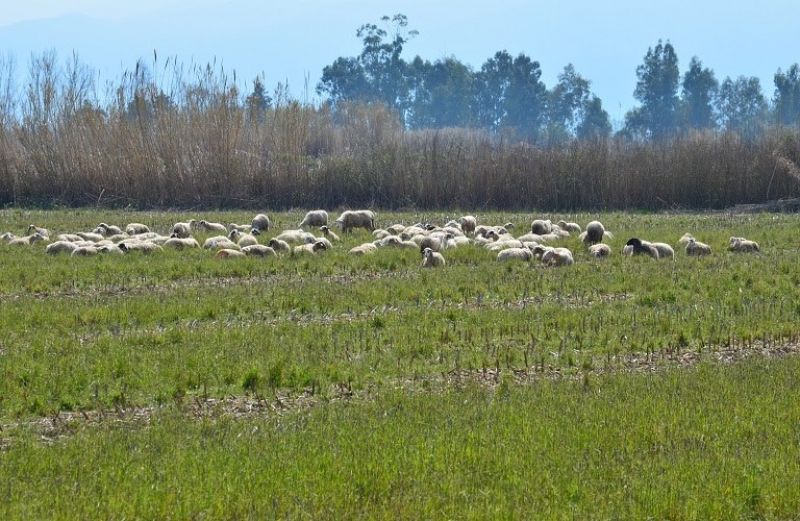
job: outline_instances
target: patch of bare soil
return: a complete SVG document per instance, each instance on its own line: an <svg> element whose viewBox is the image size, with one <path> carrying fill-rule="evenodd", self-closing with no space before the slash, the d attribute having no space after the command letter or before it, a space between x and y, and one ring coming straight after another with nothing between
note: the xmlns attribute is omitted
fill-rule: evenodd
<svg viewBox="0 0 800 521"><path fill-rule="evenodd" d="M443 373L400 378L394 381L393 388L410 392L440 392L467 384L477 384L492 389L508 378L522 385L545 379L566 379L579 381L593 375L634 373L653 374L671 369L690 368L702 362L729 364L755 358L778 358L800 354L800 343L765 344L759 341L737 346L708 347L702 350L664 350L647 353L636 352L602 358L595 357L578 367L567 367L544 364L521 368L490 367L478 369L458 369ZM374 394L373 390L354 390L348 386L339 384L323 395L313 388L297 393L281 391L268 396L246 395L218 398L195 396L182 398L177 404L187 416L195 419L275 417L337 402L369 400ZM54 416L0 425L0 450L8 450L13 444L13 431L23 428L35 430L43 443L50 444L67 437L88 426L108 426L119 427L148 425L160 409L159 405L147 407L118 407L113 409L72 412L61 412Z"/></svg>

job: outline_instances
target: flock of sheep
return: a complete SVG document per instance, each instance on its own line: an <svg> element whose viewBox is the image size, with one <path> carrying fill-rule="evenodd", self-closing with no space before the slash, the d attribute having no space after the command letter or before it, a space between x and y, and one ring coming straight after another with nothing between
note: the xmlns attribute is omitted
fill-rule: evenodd
<svg viewBox="0 0 800 521"><path fill-rule="evenodd" d="M51 243L49 230L31 224L25 236L18 237L9 232L2 234L0 238L10 246L29 246L37 242L48 242L45 251L49 254L68 253L73 256L89 256L101 254L122 254L136 251L151 253L166 249L201 248L193 233L218 234L205 239L201 247L213 251L218 258L316 254L333 248L340 239L328 225L328 213L323 210L308 211L297 229L284 230L261 245L258 237L272 229L272 223L266 214L257 214L248 225L215 223L204 220L174 223L168 235L160 235L142 223L132 223L123 228L101 223L91 231L59 234ZM602 258L611 255L611 248L602 240L613 237L599 221L592 221L583 229L577 223L536 219L532 222L530 231L516 238L512 233L514 224L494 225L479 224L474 216L464 216L440 226L427 223L418 223L411 225L396 224L376 230L374 212L370 210L348 210L332 223L346 233L358 227L370 231L374 238L349 250L351 255L369 255L381 248L412 248L422 254L422 268L446 266L444 251L471 244L497 253L497 261L531 261L535 259L548 266L566 266L574 263L573 253L569 249L551 245L575 233L592 257ZM626 256L645 255L655 259L674 259L675 251L669 244L630 238L621 252ZM688 256L711 255L711 248L687 233L679 240ZM758 243L741 237L730 237L729 250L737 252L760 252ZM310 229L318 230L319 236L312 233Z"/></svg>

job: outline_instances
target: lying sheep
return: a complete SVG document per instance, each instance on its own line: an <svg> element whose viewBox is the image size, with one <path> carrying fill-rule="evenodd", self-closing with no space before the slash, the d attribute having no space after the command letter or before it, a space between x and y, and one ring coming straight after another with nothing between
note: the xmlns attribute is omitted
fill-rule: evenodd
<svg viewBox="0 0 800 521"><path fill-rule="evenodd" d="M28 233L31 234L37 233L43 236L44 238L49 239L49 234L50 236L49 230L37 226L33 224L30 224L28 228Z"/></svg>
<svg viewBox="0 0 800 521"><path fill-rule="evenodd" d="M234 258L241 258L247 256L239 250L231 249L224 248L217 251L215 258L223 259Z"/></svg>
<svg viewBox="0 0 800 521"><path fill-rule="evenodd" d="M552 232L552 222L549 220L543 220L537 219L532 222L531 227L531 232L535 234L542 235L548 234Z"/></svg>
<svg viewBox="0 0 800 521"><path fill-rule="evenodd" d="M652 244L647 241L642 241L637 238L632 238L627 241L625 246L623 249L623 255L627 256L646 255L654 259L659 259L659 251Z"/></svg>
<svg viewBox="0 0 800 521"><path fill-rule="evenodd" d="M426 268L443 267L446 263L445 259L441 253L436 252L429 248L425 248L422 253L423 259L421 267Z"/></svg>
<svg viewBox="0 0 800 521"><path fill-rule="evenodd" d="M544 252L541 259L544 265L557 267L562 266L566 266L574 264L574 261L572 253L568 248L551 248Z"/></svg>
<svg viewBox="0 0 800 521"><path fill-rule="evenodd" d="M561 220L556 224L559 228L570 233L575 233L579 234L582 233L582 228L576 223L572 222L568 222Z"/></svg>
<svg viewBox="0 0 800 521"><path fill-rule="evenodd" d="M497 257L497 261L502 262L515 260L526 261L526 262L531 260L533 256L532 251L526 247L520 248L510 248L499 251Z"/></svg>
<svg viewBox="0 0 800 521"><path fill-rule="evenodd" d="M249 246L258 244L257 238L248 233L243 233L235 229L230 232L228 236L231 240L236 242L240 247Z"/></svg>
<svg viewBox="0 0 800 521"><path fill-rule="evenodd" d="M228 237L224 236L216 236L208 238L204 243L203 246L204 249L212 249L216 250L223 249L229 249L238 250L241 248L237 244L231 241Z"/></svg>
<svg viewBox="0 0 800 521"><path fill-rule="evenodd" d="M172 237L165 241L163 245L166 248L171 248L175 249L180 250L188 248L201 248L197 240L191 237Z"/></svg>
<svg viewBox="0 0 800 521"><path fill-rule="evenodd" d="M174 224L171 230L171 236L181 239L187 238L191 236L192 228L196 220L193 219L187 222L178 222Z"/></svg>
<svg viewBox="0 0 800 521"><path fill-rule="evenodd" d="M385 230L387 231L394 235L399 235L404 232L407 228L407 227L401 224L395 224L390 226Z"/></svg>
<svg viewBox="0 0 800 521"><path fill-rule="evenodd" d="M48 245L45 250L46 253L53 255L61 253L70 253L79 247L75 243L68 241L57 241L53 243Z"/></svg>
<svg viewBox="0 0 800 521"><path fill-rule="evenodd" d="M348 253L351 255L366 255L371 254L377 251L377 246L372 243L365 243L358 246L351 248Z"/></svg>
<svg viewBox="0 0 800 521"><path fill-rule="evenodd" d="M316 253L328 249L325 243L321 241L315 241L315 242L294 247L292 251L292 255L314 254L318 254Z"/></svg>
<svg viewBox="0 0 800 521"><path fill-rule="evenodd" d="M1 235L0 236L0 240L4 241L5 242L9 242L15 238L16 238L16 235L10 232L6 232Z"/></svg>
<svg viewBox="0 0 800 521"><path fill-rule="evenodd" d="M27 236L22 237L18 237L11 239L8 243L9 246L30 246L40 241L47 241L48 239L44 236L37 232Z"/></svg>
<svg viewBox="0 0 800 521"><path fill-rule="evenodd" d="M266 214L257 214L252 220L251 225L252 229L256 229L260 231L268 231L272 226L271 222L269 218Z"/></svg>
<svg viewBox="0 0 800 521"><path fill-rule="evenodd" d="M710 246L704 243L697 241L693 238L691 238L686 245L686 254L689 256L703 256L710 255L712 251Z"/></svg>
<svg viewBox="0 0 800 521"><path fill-rule="evenodd" d="M611 248L607 244L599 243L590 246L588 250L589 251L589 255L598 258L602 258L609 257L611 253Z"/></svg>
<svg viewBox="0 0 800 521"><path fill-rule="evenodd" d="M729 251L745 253L749 253L760 252L759 244L754 241L746 239L742 237L730 237L729 241Z"/></svg>
<svg viewBox="0 0 800 521"><path fill-rule="evenodd" d="M324 210L313 210L307 212L299 225L301 228L306 226L311 227L315 227L326 226L328 223L328 213Z"/></svg>
<svg viewBox="0 0 800 521"><path fill-rule="evenodd" d="M291 252L291 246L287 242L277 238L273 238L268 242L268 246L272 248L276 252Z"/></svg>
<svg viewBox="0 0 800 521"><path fill-rule="evenodd" d="M59 234L56 239L58 241L67 241L71 242L84 241L81 237L76 234L72 234L66 233L68 234ZM125 239L129 238L130 237L126 234Z"/></svg>
<svg viewBox="0 0 800 521"><path fill-rule="evenodd" d="M230 231L236 230L243 233L250 233L254 230L253 229L251 225L242 225L235 223L229 223L228 228L229 232Z"/></svg>
<svg viewBox="0 0 800 521"><path fill-rule="evenodd" d="M205 220L201 220L198 225L201 229L210 232L228 233L227 228L223 224L214 222L209 222Z"/></svg>
<svg viewBox="0 0 800 521"><path fill-rule="evenodd" d="M251 256L267 257L271 257L276 256L275 250L271 247L258 244L243 247L241 250L244 254Z"/></svg>
<svg viewBox="0 0 800 521"><path fill-rule="evenodd" d="M131 241L129 242L121 242L116 246L125 253L129 253L133 251L141 252L147 254L164 251L160 245L145 241Z"/></svg>
<svg viewBox="0 0 800 521"><path fill-rule="evenodd" d="M131 223L126 226L125 231L128 235L136 235L145 233L149 233L150 231L149 227L143 224L139 223Z"/></svg>
<svg viewBox="0 0 800 521"><path fill-rule="evenodd" d="M109 237L107 236L119 235L124 232L118 226L110 225L102 222L97 225L96 230L101 230L96 233L100 233L104 236Z"/></svg>
<svg viewBox="0 0 800 521"><path fill-rule="evenodd" d="M104 235L98 233L90 232L79 232L75 235L77 235L82 239L88 241L99 242L105 239Z"/></svg>
<svg viewBox="0 0 800 521"><path fill-rule="evenodd" d="M303 230L285 230L275 237L276 239L290 243L311 243L315 240L315 236L312 234Z"/></svg>
<svg viewBox="0 0 800 521"><path fill-rule="evenodd" d="M372 231L375 227L375 214L370 210L348 210L343 212L335 222L341 226L343 233L347 233L354 228L363 228Z"/></svg>
<svg viewBox="0 0 800 521"><path fill-rule="evenodd" d="M319 228L325 237L331 241L336 242L340 241L340 238L332 231L330 229L327 225L324 225Z"/></svg>
<svg viewBox="0 0 800 521"><path fill-rule="evenodd" d="M99 252L97 248L93 246L82 246L80 247L76 247L71 253L71 257L86 256L96 256Z"/></svg>
<svg viewBox="0 0 800 521"><path fill-rule="evenodd" d="M604 228L603 224L598 221L592 221L587 225L586 230L579 235L579 239L587 246L590 246L594 244L601 243L605 237L613 239L613 235Z"/></svg>

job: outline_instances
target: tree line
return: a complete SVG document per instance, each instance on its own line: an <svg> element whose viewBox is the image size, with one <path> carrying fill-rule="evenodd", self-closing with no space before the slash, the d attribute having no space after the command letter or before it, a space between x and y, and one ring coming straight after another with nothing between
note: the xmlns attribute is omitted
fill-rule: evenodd
<svg viewBox="0 0 800 521"><path fill-rule="evenodd" d="M338 58L324 69L316 91L332 107L351 102L381 103L395 110L405 126L410 129L462 127L514 132L517 136L536 142L559 142L565 139L604 139L612 134L612 125L600 98L591 91L591 83L569 64L559 73L557 83L549 89L542 80L540 63L523 53L513 56L505 50L496 52L476 70L454 57L430 61L418 56L407 62L402 56L405 45L418 33L409 29L407 16L399 14L381 19L382 25L364 24L356 32L363 45L359 56ZM720 80L698 57L691 58L688 69L681 75L676 51L670 42L660 42L650 47L636 70L635 98L640 104L628 112L619 134L628 138L660 140L693 131L719 130L735 132L746 137L754 137L771 125L800 126L800 68L796 62L784 72L780 68L774 75L775 90L771 101L765 96L758 78L742 76Z"/></svg>

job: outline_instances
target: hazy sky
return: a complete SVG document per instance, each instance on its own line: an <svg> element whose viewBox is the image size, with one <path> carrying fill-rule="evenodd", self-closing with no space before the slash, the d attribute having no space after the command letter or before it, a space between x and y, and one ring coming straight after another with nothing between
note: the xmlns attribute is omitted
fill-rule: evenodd
<svg viewBox="0 0 800 521"><path fill-rule="evenodd" d="M583 0L543 1L499 0L490 1L416 0L393 2L382 0L297 0L289 2L246 0L28 0L24 1L0 0L0 53L14 55L19 67L25 67L31 53L54 48L62 58L76 51L82 61L98 69L104 77L113 78L134 65L138 56L150 61L156 48L160 57L177 56L181 61L205 63L216 58L228 71L236 70L240 82L263 72L270 86L287 79L294 95L302 96L307 78L311 97L323 66L338 57L356 55L361 47L354 30L363 23L376 21L384 14L404 13L420 35L406 47L407 60L418 54L430 60L452 55L476 68L496 51L505 49L514 54L524 52L542 64L544 82L551 87L563 66L570 62L588 79L615 121L634 105L635 70L649 46L655 45L659 39L669 39L677 50L682 72L694 54L716 71L717 77L748 75L760 77L766 97L772 97L774 71L800 61L800 1L678 0L659 2L632 0L605 2Z"/></svg>

